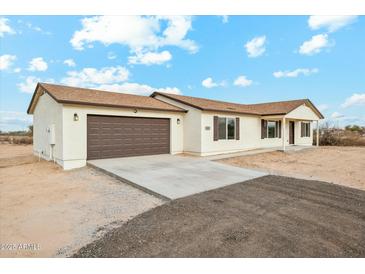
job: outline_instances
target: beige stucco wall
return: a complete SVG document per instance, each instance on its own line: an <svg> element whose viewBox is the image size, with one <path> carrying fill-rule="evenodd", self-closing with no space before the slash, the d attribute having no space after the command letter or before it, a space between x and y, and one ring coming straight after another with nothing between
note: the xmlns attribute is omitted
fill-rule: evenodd
<svg viewBox="0 0 365 274"><path fill-rule="evenodd" d="M318 120L319 118L312 109L308 107L305 105L301 105L292 111L288 113L285 117L288 118L298 119L305 120Z"/></svg>
<svg viewBox="0 0 365 274"><path fill-rule="evenodd" d="M62 123L62 105L53 100L49 95L45 93L39 97L39 99L34 111L33 116L33 150L34 154L48 160L54 160L50 158L51 146L49 142L49 136L48 138L47 128L54 124L55 132L55 145L53 145L53 157L58 163L62 163L63 153Z"/></svg>
<svg viewBox="0 0 365 274"><path fill-rule="evenodd" d="M202 127L202 111L184 104L175 101L170 99L163 96L157 95L155 98L157 99L184 109L188 111L184 116L183 137L184 149L183 149L185 153L199 154L202 148L202 130L200 130Z"/></svg>
<svg viewBox="0 0 365 274"><path fill-rule="evenodd" d="M240 115L201 111L197 109L164 97L165 96L157 96L155 98L188 110L184 118L184 152L203 156L248 150L260 148L281 147L283 143L283 137L279 138L267 138L261 139L261 117L248 115ZM300 122L296 119L309 120L318 120L317 115L308 106L302 105L288 114L285 126L285 144L289 146L289 121L295 121L295 139L294 141L296 145L312 145L313 127L313 123L311 126L311 137L300 137ZM240 140L223 140L213 141L213 118L215 115L223 117L240 118ZM279 116L276 117L262 117L265 119L283 119Z"/></svg>
<svg viewBox="0 0 365 274"><path fill-rule="evenodd" d="M295 144L298 145L312 145L313 143L313 128L316 123L310 122L311 123L310 130L310 137L301 137L301 123L300 121L296 121L295 124Z"/></svg>
<svg viewBox="0 0 365 274"><path fill-rule="evenodd" d="M63 120L63 161L62 165L66 169L81 167L86 164L87 152L87 115L89 114L106 115L140 117L170 118L170 150L171 154L174 154L183 152L183 130L184 124L183 113L179 113L159 111L140 110L136 113L134 113L133 109L109 108L86 106L82 106L64 105L62 114ZM79 117L79 121L73 121L74 113L77 113ZM180 125L177 124L177 119L180 119Z"/></svg>
<svg viewBox="0 0 365 274"><path fill-rule="evenodd" d="M202 155L202 156L241 151L260 148L281 147L283 143L282 137L280 138L267 138L261 139L261 117L244 115L232 115L221 113L222 114L202 112L202 149L198 154ZM222 117L233 118L240 117L240 140L223 140L213 141L213 120L215 115ZM289 144L289 121L294 121L294 145L312 145L313 129L313 123L311 123L311 132L310 137L301 137L301 122L287 118L285 125L285 143L287 147ZM207 125L210 129L208 130L204 129ZM268 119L266 116L264 119Z"/></svg>
<svg viewBox="0 0 365 274"><path fill-rule="evenodd" d="M202 115L202 125L201 129L202 133L202 149L198 152L202 155L209 155L216 154L233 152L255 148L260 147L260 121L257 117L253 116L245 116L233 115L222 113L221 114L204 112ZM240 140L220 140L214 141L214 129L213 125L214 121L214 116L233 118L240 117Z"/></svg>

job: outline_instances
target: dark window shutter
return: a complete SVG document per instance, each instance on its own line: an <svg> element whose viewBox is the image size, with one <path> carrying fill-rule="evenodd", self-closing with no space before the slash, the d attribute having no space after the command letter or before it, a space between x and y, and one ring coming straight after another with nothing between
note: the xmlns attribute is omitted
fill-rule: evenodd
<svg viewBox="0 0 365 274"><path fill-rule="evenodd" d="M213 139L214 141L218 141L218 116L214 116L213 119L213 136L214 134Z"/></svg>
<svg viewBox="0 0 365 274"><path fill-rule="evenodd" d="M278 121L278 137L281 138L281 134L282 130L281 128L282 122L280 121Z"/></svg>
<svg viewBox="0 0 365 274"><path fill-rule="evenodd" d="M301 122L301 137L304 137L305 126L303 122Z"/></svg>
<svg viewBox="0 0 365 274"><path fill-rule="evenodd" d="M311 125L312 124L308 123L308 137L310 137L311 133Z"/></svg>
<svg viewBox="0 0 365 274"><path fill-rule="evenodd" d="M235 127L236 134L236 140L240 140L240 118L238 117L236 117L236 126L235 124L236 128Z"/></svg>
<svg viewBox="0 0 365 274"><path fill-rule="evenodd" d="M261 121L261 139L263 139L267 137L267 121L263 119Z"/></svg>

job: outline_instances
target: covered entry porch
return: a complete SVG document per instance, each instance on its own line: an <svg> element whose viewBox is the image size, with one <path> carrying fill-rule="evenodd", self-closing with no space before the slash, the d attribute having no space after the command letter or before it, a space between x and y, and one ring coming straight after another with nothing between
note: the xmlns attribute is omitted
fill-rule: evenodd
<svg viewBox="0 0 365 274"><path fill-rule="evenodd" d="M316 144L318 147L319 141L319 119L308 119L308 117L302 117L294 116L289 114L285 115L266 116L262 117L265 122L263 123L267 128L267 136L273 135L279 138L281 144L280 150L285 151L288 147L295 146L312 146L313 140L314 128L316 128Z"/></svg>

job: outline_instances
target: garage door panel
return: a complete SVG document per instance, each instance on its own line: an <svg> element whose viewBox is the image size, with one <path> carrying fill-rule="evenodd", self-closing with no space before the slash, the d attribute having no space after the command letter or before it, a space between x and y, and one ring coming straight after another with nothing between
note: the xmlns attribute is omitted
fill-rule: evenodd
<svg viewBox="0 0 365 274"><path fill-rule="evenodd" d="M95 159L121 157L149 155L170 153L170 119L145 118L88 115L87 120L87 149L88 159Z"/></svg>

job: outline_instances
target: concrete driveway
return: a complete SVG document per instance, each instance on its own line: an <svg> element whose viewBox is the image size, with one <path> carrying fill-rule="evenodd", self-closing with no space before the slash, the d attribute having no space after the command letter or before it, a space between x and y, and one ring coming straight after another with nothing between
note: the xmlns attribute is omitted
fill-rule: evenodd
<svg viewBox="0 0 365 274"><path fill-rule="evenodd" d="M109 174L159 197L169 199L175 199L218 188L252 179L266 175L266 173L251 170L243 168L235 167L220 163L214 162L204 159L192 157L168 155L155 155L151 156L146 156L93 160L87 162L92 166Z"/></svg>

